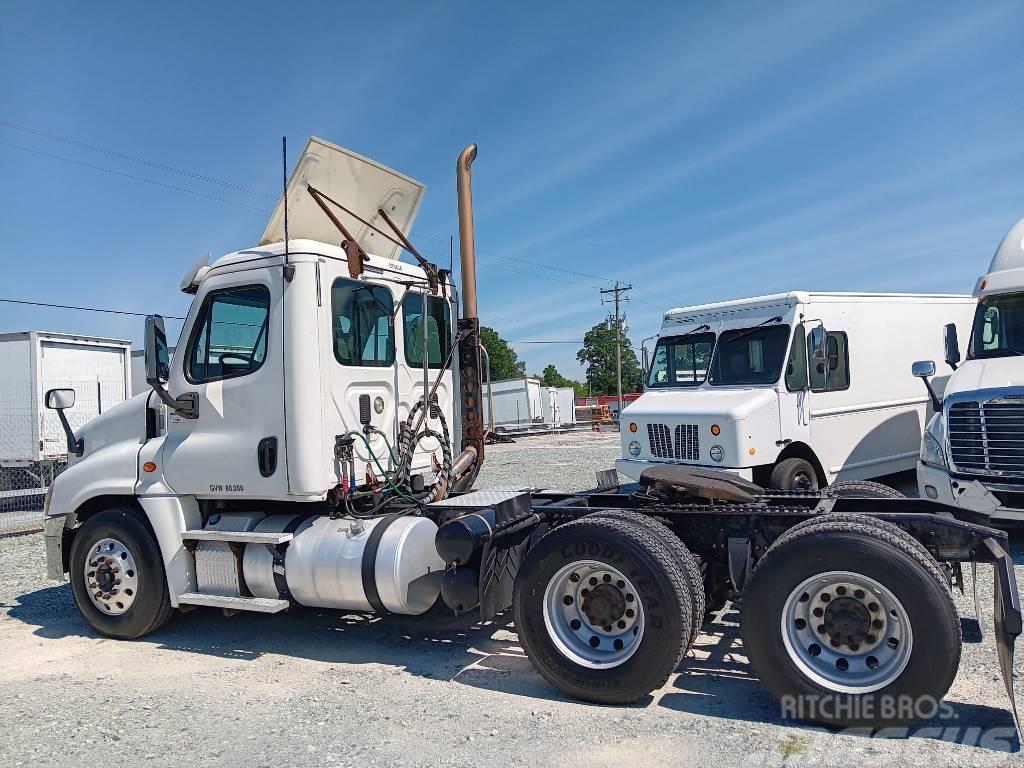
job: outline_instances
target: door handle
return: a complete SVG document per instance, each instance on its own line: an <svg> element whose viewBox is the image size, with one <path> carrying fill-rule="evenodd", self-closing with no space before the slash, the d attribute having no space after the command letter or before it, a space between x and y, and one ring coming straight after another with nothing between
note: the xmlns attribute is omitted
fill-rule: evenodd
<svg viewBox="0 0 1024 768"><path fill-rule="evenodd" d="M278 448L276 437L272 436L263 438L259 443L257 449L259 470L263 477L271 477L276 471Z"/></svg>

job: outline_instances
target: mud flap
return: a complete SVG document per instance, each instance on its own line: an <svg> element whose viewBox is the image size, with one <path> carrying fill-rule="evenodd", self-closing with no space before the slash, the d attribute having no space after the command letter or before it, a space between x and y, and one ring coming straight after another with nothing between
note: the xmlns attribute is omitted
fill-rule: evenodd
<svg viewBox="0 0 1024 768"><path fill-rule="evenodd" d="M983 626L981 623L981 614L977 588L977 561L971 561L972 581L972 591L974 607L975 618L978 624L978 629L979 633L983 638L984 634Z"/></svg>
<svg viewBox="0 0 1024 768"><path fill-rule="evenodd" d="M994 614L995 636L1002 678L1009 697L1014 720L1020 737L1020 724L1015 700L1013 663L1016 638L1022 633L1022 616L1019 596L1011 557L994 538L985 538L983 543L990 553L995 571L994 588Z"/></svg>

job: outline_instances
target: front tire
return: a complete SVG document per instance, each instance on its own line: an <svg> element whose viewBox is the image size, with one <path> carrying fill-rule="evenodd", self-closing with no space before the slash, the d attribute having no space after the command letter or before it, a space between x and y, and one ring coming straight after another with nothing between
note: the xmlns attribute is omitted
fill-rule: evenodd
<svg viewBox="0 0 1024 768"><path fill-rule="evenodd" d="M69 557L69 576L76 604L85 621L99 634L116 639L134 639L157 630L169 620L173 613L159 547L148 527L130 508L113 508L98 513L85 521L74 538Z"/></svg>
<svg viewBox="0 0 1024 768"><path fill-rule="evenodd" d="M783 491L816 491L819 487L818 476L813 466L809 461L799 458L787 458L777 463L772 470L769 482L770 488Z"/></svg>
<svg viewBox="0 0 1024 768"><path fill-rule="evenodd" d="M932 714L957 674L961 647L960 625L951 596L928 553L883 528L849 520L830 519L826 514L821 520L787 532L775 542L757 565L744 592L742 628L744 644L751 663L764 685L780 700L785 715L839 727L901 727Z"/></svg>
<svg viewBox="0 0 1024 768"><path fill-rule="evenodd" d="M646 527L630 520L587 517L559 526L544 536L529 552L516 580L514 600L514 621L525 652L539 673L560 691L575 698L599 703L618 704L634 701L661 687L681 661L691 630L692 608L688 580L677 557Z"/></svg>

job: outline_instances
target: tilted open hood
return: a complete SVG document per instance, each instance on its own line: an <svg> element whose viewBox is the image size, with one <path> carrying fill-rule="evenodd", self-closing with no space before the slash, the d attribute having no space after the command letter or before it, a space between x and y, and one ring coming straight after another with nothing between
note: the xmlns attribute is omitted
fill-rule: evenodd
<svg viewBox="0 0 1024 768"><path fill-rule="evenodd" d="M388 234L392 232L376 211L381 207L407 237L411 229L425 188L423 184L371 160L313 136L308 142L290 177L284 196L288 201L288 239L309 239L337 245L344 238L306 189L311 186ZM332 210L366 252L396 260L401 256L401 249L340 209L331 206ZM260 245L284 241L284 199L279 199L260 241Z"/></svg>

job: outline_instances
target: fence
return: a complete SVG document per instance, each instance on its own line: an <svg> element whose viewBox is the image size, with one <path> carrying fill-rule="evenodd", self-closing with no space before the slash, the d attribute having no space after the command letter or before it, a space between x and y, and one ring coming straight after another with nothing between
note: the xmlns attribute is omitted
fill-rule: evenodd
<svg viewBox="0 0 1024 768"><path fill-rule="evenodd" d="M70 388L76 391L76 403L66 414L72 430L77 431L94 417L125 400L124 385L118 382L77 381L46 381L37 391L30 381L0 379L0 536L14 532L37 529L42 526L42 512L46 493L53 481L67 466L67 439L56 412L45 409L40 401L43 393L52 388Z"/></svg>

